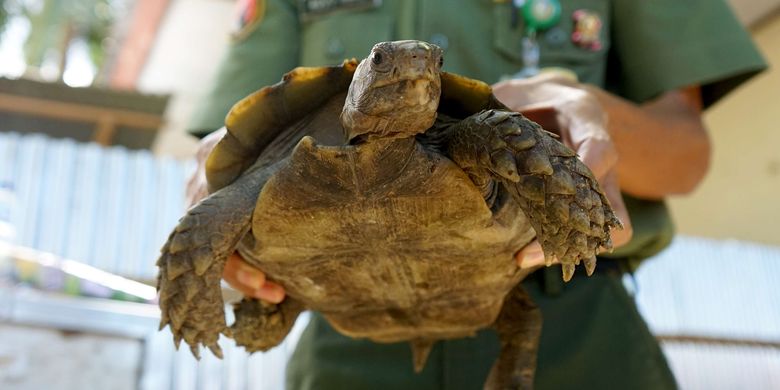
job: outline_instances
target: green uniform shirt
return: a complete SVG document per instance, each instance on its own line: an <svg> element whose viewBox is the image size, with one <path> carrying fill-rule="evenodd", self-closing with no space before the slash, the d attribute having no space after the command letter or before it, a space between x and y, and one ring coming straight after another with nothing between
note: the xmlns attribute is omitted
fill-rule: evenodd
<svg viewBox="0 0 780 390"><path fill-rule="evenodd" d="M363 58L377 41L416 39L429 41L445 48L445 70L493 83L522 69L521 41L524 31L522 18L513 24L511 1L478 0L312 1L257 0L256 21L237 34L221 66L209 98L204 101L190 128L199 136L223 126L224 117L234 103L259 88L279 81L282 74L299 65L314 66L338 64L345 58ZM746 33L722 0L563 0L560 24L539 34L540 67L561 67L575 72L581 82L594 84L640 104L673 89L700 84L706 107L766 66ZM666 388L675 386L659 350L619 281L619 275L602 275L561 286L558 269L539 274L525 283L536 297L545 318L537 377L538 388ZM387 388L479 388L496 354L495 337L486 331L477 338L439 343L422 375L413 375L408 345L381 345L351 340L337 334L318 316L314 317L290 365L290 388L375 388L383 382ZM610 256L632 260L648 257L668 245L674 231L664 203L626 197L634 229L633 241ZM577 29L573 16L578 9L596 16L601 24L598 34L600 47L596 50L573 43L572 35Z"/></svg>

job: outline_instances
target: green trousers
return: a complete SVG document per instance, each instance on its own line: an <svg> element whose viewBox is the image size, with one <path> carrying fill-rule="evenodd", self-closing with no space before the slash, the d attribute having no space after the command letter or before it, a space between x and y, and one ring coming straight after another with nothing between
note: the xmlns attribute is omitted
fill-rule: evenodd
<svg viewBox="0 0 780 390"><path fill-rule="evenodd" d="M535 383L537 389L675 389L676 384L661 351L622 284L620 275L603 273L590 278L576 277L556 294L550 294L551 287L541 288L550 277L531 277L523 283L542 310L544 321ZM422 373L415 374L412 367L411 351L408 343L379 344L364 340L353 340L334 331L322 316L315 313L288 365L286 389L373 389L480 389L499 351L498 338L492 330L480 331L476 337L439 342L434 348Z"/></svg>

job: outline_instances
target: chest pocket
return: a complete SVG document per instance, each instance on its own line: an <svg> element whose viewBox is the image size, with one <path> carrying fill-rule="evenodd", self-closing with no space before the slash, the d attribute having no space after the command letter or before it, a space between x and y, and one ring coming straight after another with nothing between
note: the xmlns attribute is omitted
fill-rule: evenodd
<svg viewBox="0 0 780 390"><path fill-rule="evenodd" d="M360 59L366 57L375 43L392 40L393 20L391 16L375 10L368 11L337 11L322 15L305 17L301 18L302 35L301 40L301 65L306 66L319 66L340 64L345 58L355 58Z"/></svg>
<svg viewBox="0 0 780 390"><path fill-rule="evenodd" d="M545 31L538 33L537 38L540 48L540 68L551 67L559 67L571 70L576 73L580 81L600 85L604 84L607 56L610 45L610 0L561 0L561 20L557 25ZM520 16L516 28L511 25L511 8L509 4L504 3L495 5L494 14L494 48L503 56L516 63L518 71L523 66L521 49L524 32L523 20ZM597 18L601 25L597 32L598 36L599 47L584 47L575 43L572 35L576 29L575 13L580 10L585 11L586 15Z"/></svg>

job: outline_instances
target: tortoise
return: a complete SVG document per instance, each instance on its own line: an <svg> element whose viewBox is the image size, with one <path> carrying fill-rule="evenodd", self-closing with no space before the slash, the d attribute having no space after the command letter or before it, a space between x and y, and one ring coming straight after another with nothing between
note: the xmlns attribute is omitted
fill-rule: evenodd
<svg viewBox="0 0 780 390"><path fill-rule="evenodd" d="M500 103L484 82L441 71L443 54L439 47L418 40L376 43L366 60L347 60L340 66L293 69L279 83L259 90L234 105L226 119L227 131L205 161L210 195L188 211L170 235L158 260L161 328L169 324L177 346L183 338L198 358L201 344L220 357L219 334L230 336L248 351L265 351L281 343L303 309L319 310L336 330L348 336L382 342L410 341L415 371L420 371L435 340L466 337L485 327L495 327L503 348L486 381L486 389L532 387L542 316L520 283L530 272L517 268L512 255L537 237L548 261L556 257L562 264L563 278L568 281L581 261L589 276L594 270L598 248L611 246L609 231L621 225L591 172L556 136ZM285 288L288 297L277 305L246 298L235 305L235 323L226 325L220 281L226 259L234 250Z"/></svg>

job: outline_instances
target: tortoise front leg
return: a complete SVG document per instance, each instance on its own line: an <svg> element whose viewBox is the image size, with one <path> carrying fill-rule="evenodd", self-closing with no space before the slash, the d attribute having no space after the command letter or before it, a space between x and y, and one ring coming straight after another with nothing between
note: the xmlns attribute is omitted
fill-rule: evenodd
<svg viewBox="0 0 780 390"><path fill-rule="evenodd" d="M475 179L475 184L481 186L489 179L501 183L529 217L549 263L555 257L563 264L563 277L567 282L572 276L576 266L583 260L588 274L592 274L595 267L595 257L600 247L611 247L609 232L612 228L621 226L602 190L590 171L577 157L575 152L556 140L553 135L518 113L500 110L485 110L453 125L447 148L448 155Z"/></svg>
<svg viewBox="0 0 780 390"><path fill-rule="evenodd" d="M223 356L217 343L220 333L229 335L229 330L226 326L220 282L227 257L234 251L237 244L250 227L251 217L261 188L273 171L269 168L253 168L232 184L216 192L189 210L172 232L161 250L161 254L157 262L159 269L158 279L159 303L162 314L160 328L170 325L177 348L182 338L189 345L194 356L199 357L199 345L207 347L218 357Z"/></svg>
<svg viewBox="0 0 780 390"><path fill-rule="evenodd" d="M529 389L533 388L539 342L542 328L542 316L540 310L535 304L519 282L506 297L501 311L494 325L501 343L501 349L499 357L490 372L484 386L485 390Z"/></svg>

